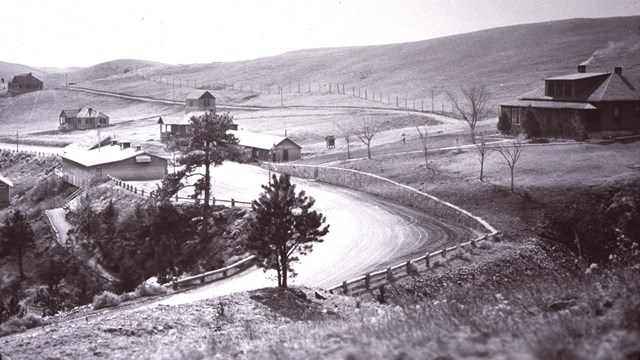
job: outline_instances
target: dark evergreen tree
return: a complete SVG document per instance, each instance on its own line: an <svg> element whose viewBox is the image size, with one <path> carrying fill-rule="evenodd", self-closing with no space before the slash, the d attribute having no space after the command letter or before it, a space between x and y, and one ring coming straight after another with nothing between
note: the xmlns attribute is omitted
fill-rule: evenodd
<svg viewBox="0 0 640 360"><path fill-rule="evenodd" d="M27 248L32 246L34 242L34 235L27 218L20 210L15 210L12 214L5 219L5 223L0 230L0 234L2 242L2 247L7 249L11 254L15 254L18 260L20 276L21 280L24 278L23 261L23 255Z"/></svg>
<svg viewBox="0 0 640 360"><path fill-rule="evenodd" d="M502 134L508 135L511 134L512 126L511 121L505 111L502 111L497 124L497 130Z"/></svg>
<svg viewBox="0 0 640 360"><path fill-rule="evenodd" d="M270 185L263 185L264 192L260 195L259 199L253 201L252 205L254 216L250 224L250 233L247 240L247 248L255 254L260 261L260 266L266 269L275 269L278 277L278 286L286 288L289 274L296 276L291 264L299 260L298 255L305 255L311 252L315 242L322 242L322 237L328 233L329 225L322 226L327 220L322 214L311 210L315 202L314 198L305 196L305 192L301 191L296 195L295 185L291 184L289 175L283 174L278 178L274 173Z"/></svg>
<svg viewBox="0 0 640 360"><path fill-rule="evenodd" d="M535 115L532 110L531 105L526 109L524 120L522 124L523 129L525 132L528 138L533 138L533 139L541 137L542 133L541 126Z"/></svg>

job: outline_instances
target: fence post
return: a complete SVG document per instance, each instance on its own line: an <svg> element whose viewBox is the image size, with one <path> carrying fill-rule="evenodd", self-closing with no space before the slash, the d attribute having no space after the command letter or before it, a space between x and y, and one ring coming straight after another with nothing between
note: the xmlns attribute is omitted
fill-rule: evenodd
<svg viewBox="0 0 640 360"><path fill-rule="evenodd" d="M389 269L388 267L385 274L386 280L391 281L393 276L393 272L390 266Z"/></svg>
<svg viewBox="0 0 640 360"><path fill-rule="evenodd" d="M411 260L408 260L406 263L406 271L409 275L410 274Z"/></svg>
<svg viewBox="0 0 640 360"><path fill-rule="evenodd" d="M369 290L370 288L370 275L368 272L365 276L365 286L366 290Z"/></svg>
<svg viewBox="0 0 640 360"><path fill-rule="evenodd" d="M368 99L368 92L366 88L365 91L365 99Z"/></svg>
<svg viewBox="0 0 640 360"><path fill-rule="evenodd" d="M145 192L143 188L141 191L141 195L144 196L145 194Z"/></svg>
<svg viewBox="0 0 640 360"><path fill-rule="evenodd" d="M477 247L476 241L474 238L471 242L471 246L475 248L476 247Z"/></svg>
<svg viewBox="0 0 640 360"><path fill-rule="evenodd" d="M222 273L224 278L228 277L227 270L224 270Z"/></svg>
<svg viewBox="0 0 640 360"><path fill-rule="evenodd" d="M347 281L343 281L342 287L343 289L343 294L348 294L348 290Z"/></svg>
<svg viewBox="0 0 640 360"><path fill-rule="evenodd" d="M447 251L445 247L442 251L442 258L446 258L446 251Z"/></svg>
<svg viewBox="0 0 640 360"><path fill-rule="evenodd" d="M177 203L179 199L178 198L178 194L176 193L175 199L176 197L176 201Z"/></svg>
<svg viewBox="0 0 640 360"><path fill-rule="evenodd" d="M425 259L425 263L427 268L430 268L431 264L430 266L430 253L427 253Z"/></svg>
<svg viewBox="0 0 640 360"><path fill-rule="evenodd" d="M200 279L200 283L203 284L205 283L205 276L202 276Z"/></svg>
<svg viewBox="0 0 640 360"><path fill-rule="evenodd" d="M231 207L235 207L235 201L232 197L231 202Z"/></svg>

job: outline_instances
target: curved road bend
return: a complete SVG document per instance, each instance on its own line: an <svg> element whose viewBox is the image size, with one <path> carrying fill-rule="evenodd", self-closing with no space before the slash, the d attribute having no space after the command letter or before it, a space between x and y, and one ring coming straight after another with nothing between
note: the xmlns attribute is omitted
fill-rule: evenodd
<svg viewBox="0 0 640 360"><path fill-rule="evenodd" d="M467 240L473 235L471 230L464 227L445 224L417 210L396 204L365 193L321 183L308 179L292 178L298 190L303 190L316 200L314 208L325 215L331 231L324 238L324 242L314 244L313 252L300 258L300 263L293 264L298 276L290 280L291 284L325 288L402 261L422 255L427 251L434 251L446 246ZM255 199L262 190L259 185L267 182L268 171L255 166L226 163L222 167L215 168L212 174L213 180L214 196L228 198L231 194L241 201ZM179 304L231 293L275 285L275 271L266 272L254 267L236 276L177 294L160 302L164 304Z"/></svg>

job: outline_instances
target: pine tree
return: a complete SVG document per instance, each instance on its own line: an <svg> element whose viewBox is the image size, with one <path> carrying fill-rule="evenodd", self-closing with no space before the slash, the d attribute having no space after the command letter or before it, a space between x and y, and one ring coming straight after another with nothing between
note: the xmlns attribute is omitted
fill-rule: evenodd
<svg viewBox="0 0 640 360"><path fill-rule="evenodd" d="M512 127L511 121L505 111L502 111L502 112L498 120L497 126L497 130L502 134L503 134L507 135L511 133Z"/></svg>
<svg viewBox="0 0 640 360"><path fill-rule="evenodd" d="M276 269L279 287L286 288L289 275L295 276L295 272L292 267L292 263L299 260L298 255L305 255L311 252L315 242L322 242L322 237L328 233L329 225L322 226L327 219L321 214L315 211L309 211L315 203L314 198L305 196L305 192L301 191L296 195L295 185L291 184L289 175L283 174L278 178L274 173L271 184L261 186L265 190L258 199L253 201L252 207L254 212L254 216L250 224L250 232L247 242L247 248L255 253L260 261L260 266L266 269Z"/></svg>
<svg viewBox="0 0 640 360"><path fill-rule="evenodd" d="M7 249L11 253L15 254L18 260L20 276L21 280L24 278L23 261L23 255L27 248L32 246L34 242L34 235L26 216L19 210L15 210L12 215L6 218L4 224L0 230L0 234L2 242L2 246Z"/></svg>
<svg viewBox="0 0 640 360"><path fill-rule="evenodd" d="M527 135L527 137L535 139L536 138L541 137L542 133L541 126L534 113L531 106L527 107L527 108L522 126L524 130Z"/></svg>

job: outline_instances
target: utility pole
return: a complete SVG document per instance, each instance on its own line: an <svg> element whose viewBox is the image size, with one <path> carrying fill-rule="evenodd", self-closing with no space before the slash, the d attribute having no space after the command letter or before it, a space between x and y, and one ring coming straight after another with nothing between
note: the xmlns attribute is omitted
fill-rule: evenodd
<svg viewBox="0 0 640 360"><path fill-rule="evenodd" d="M20 151L19 150L19 137L17 129L16 131L16 152Z"/></svg>

